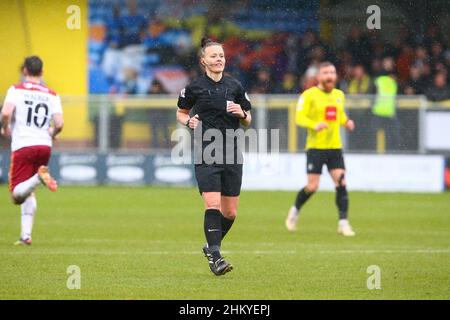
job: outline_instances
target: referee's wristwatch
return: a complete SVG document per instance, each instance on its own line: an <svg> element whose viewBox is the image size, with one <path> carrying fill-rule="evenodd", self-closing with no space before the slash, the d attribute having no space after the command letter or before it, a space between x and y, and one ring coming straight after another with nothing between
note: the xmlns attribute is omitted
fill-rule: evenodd
<svg viewBox="0 0 450 320"><path fill-rule="evenodd" d="M185 125L186 127L191 128L189 127L190 119L192 118L189 117Z"/></svg>
<svg viewBox="0 0 450 320"><path fill-rule="evenodd" d="M245 120L246 119L248 115L245 111L246 110L242 110L244 114L244 117L240 118L241 120Z"/></svg>

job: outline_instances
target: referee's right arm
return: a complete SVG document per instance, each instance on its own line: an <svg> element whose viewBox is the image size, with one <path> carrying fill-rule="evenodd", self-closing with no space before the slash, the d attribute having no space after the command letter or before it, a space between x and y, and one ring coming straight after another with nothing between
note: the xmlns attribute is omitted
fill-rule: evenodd
<svg viewBox="0 0 450 320"><path fill-rule="evenodd" d="M195 100L191 93L190 87L187 87L181 91L178 101L177 120L179 123L192 129L193 129L198 125L199 119L198 114L191 118L189 114L190 109L194 106Z"/></svg>
<svg viewBox="0 0 450 320"><path fill-rule="evenodd" d="M189 114L189 110L185 109L178 108L177 113L177 120L179 123L183 125L188 126L190 118Z"/></svg>

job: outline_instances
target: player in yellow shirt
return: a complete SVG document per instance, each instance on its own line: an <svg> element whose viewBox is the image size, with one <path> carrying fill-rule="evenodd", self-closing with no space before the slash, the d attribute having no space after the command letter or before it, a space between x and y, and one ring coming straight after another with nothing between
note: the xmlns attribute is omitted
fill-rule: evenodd
<svg viewBox="0 0 450 320"><path fill-rule="evenodd" d="M300 126L308 129L306 145L307 155L307 184L298 194L294 205L289 211L286 221L286 226L289 231L296 231L299 211L304 204L318 188L323 165L326 164L329 172L336 186L336 203L339 213L338 233L347 236L355 236L354 232L348 221L348 194L346 189L345 170L340 133L340 126L344 127L350 131L354 131L355 123L346 116L344 108L345 96L341 90L335 88L337 77L335 66L329 62L324 62L319 67L318 76L318 85L303 92L298 101L296 117L296 123Z"/></svg>

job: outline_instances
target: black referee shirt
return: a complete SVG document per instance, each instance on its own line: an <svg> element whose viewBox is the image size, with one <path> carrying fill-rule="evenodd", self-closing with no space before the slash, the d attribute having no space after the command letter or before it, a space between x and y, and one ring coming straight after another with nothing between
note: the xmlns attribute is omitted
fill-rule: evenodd
<svg viewBox="0 0 450 320"><path fill-rule="evenodd" d="M194 107L194 114L198 114L204 130L212 128L221 130L228 129L238 129L240 125L239 119L226 111L227 105L227 101L232 101L241 105L242 109L246 111L251 110L251 104L248 96L239 81L232 77L224 74L221 79L217 82L204 74L191 82L186 88L181 91L178 102L178 108L190 110Z"/></svg>
<svg viewBox="0 0 450 320"><path fill-rule="evenodd" d="M227 101L232 101L240 105L244 111L249 111L251 107L250 99L239 81L232 77L224 74L221 79L217 82L212 79L204 74L191 82L186 88L181 91L178 102L178 108L190 110L191 117L197 113L202 125L202 138L208 129L216 129L221 132L223 139L223 146L216 148L214 153L218 159L222 159L223 163L228 162L227 157L228 144L232 143L234 147L232 148L233 152L234 163L240 162L242 158L242 153L237 142L237 138L229 133L227 129L237 130L240 126L240 119L232 114L227 112ZM204 149L215 140L211 141L197 141L197 146ZM204 157L202 161L206 161Z"/></svg>

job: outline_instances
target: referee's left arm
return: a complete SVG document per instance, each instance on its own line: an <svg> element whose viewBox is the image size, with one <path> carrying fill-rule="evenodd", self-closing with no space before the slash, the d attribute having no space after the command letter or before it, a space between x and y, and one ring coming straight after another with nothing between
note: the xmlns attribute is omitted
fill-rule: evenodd
<svg viewBox="0 0 450 320"><path fill-rule="evenodd" d="M236 96L236 101L240 106L242 110L243 114L240 120L241 125L245 126L246 127L250 125L252 117L250 111L252 107L251 105L250 98L244 88L239 83L239 92L237 98Z"/></svg>

